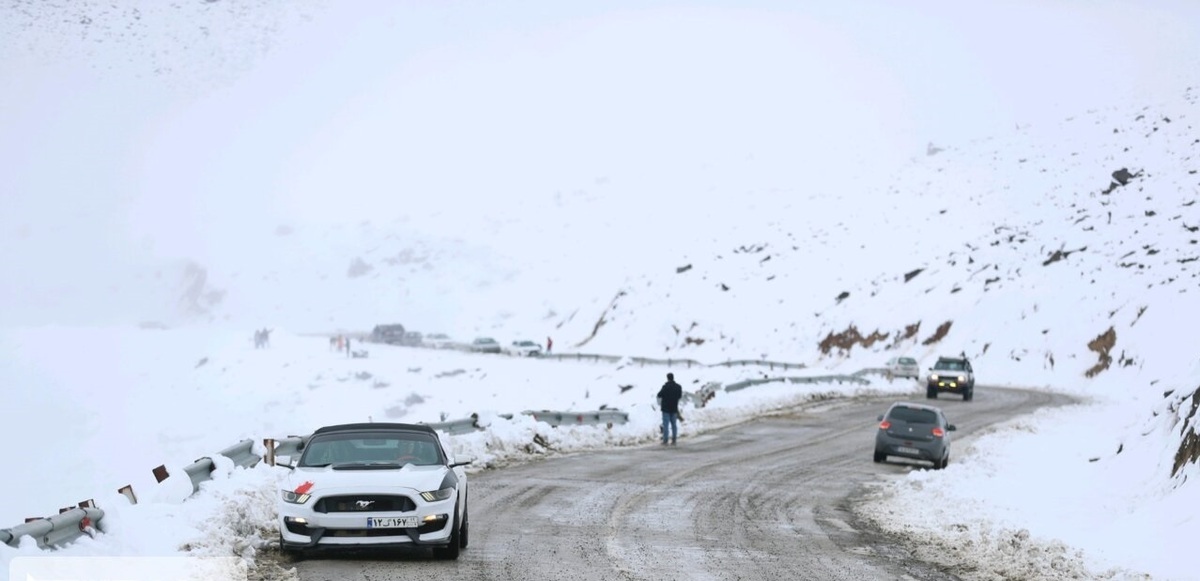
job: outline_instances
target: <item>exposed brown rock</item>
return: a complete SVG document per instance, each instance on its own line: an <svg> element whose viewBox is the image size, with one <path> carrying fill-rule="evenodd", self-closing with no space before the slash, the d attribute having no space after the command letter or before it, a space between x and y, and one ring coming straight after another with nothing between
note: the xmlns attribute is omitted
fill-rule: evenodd
<svg viewBox="0 0 1200 581"><path fill-rule="evenodd" d="M1097 353L1099 357L1098 361L1095 365L1085 372L1086 377L1091 378L1105 370L1111 365L1112 359L1110 352L1115 345L1116 335L1114 328L1110 327L1106 332L1098 336L1088 343L1088 349Z"/></svg>
<svg viewBox="0 0 1200 581"><path fill-rule="evenodd" d="M881 333L877 330L864 337L855 326L851 325L848 329L839 333L831 333L819 343L819 348L823 354L828 355L835 348L843 352L847 352L855 346L869 347L878 341L886 340L891 334Z"/></svg>
<svg viewBox="0 0 1200 581"><path fill-rule="evenodd" d="M931 345L940 342L948 333L952 325L952 321L946 321L937 328L934 334L921 343L924 345Z"/></svg>
<svg viewBox="0 0 1200 581"><path fill-rule="evenodd" d="M1200 459L1200 435L1197 434L1193 420L1200 405L1200 390L1195 390L1191 397L1191 409L1183 424L1183 438L1175 457L1171 475L1175 476L1186 464L1195 463Z"/></svg>

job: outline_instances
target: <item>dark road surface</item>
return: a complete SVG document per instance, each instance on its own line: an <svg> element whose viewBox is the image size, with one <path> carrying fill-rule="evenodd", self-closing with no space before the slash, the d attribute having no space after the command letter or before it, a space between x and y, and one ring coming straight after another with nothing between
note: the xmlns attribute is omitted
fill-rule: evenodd
<svg viewBox="0 0 1200 581"><path fill-rule="evenodd" d="M951 580L957 577L910 558L908 550L874 531L861 529L844 506L863 484L926 466L900 463L874 464L871 459L877 419L895 397L819 401L779 414L681 440L676 448L654 445L558 457L472 475L470 544L457 562L434 561L426 551L315 556L294 564L302 580L454 579L460 581L569 579L577 581L662 580ZM1043 407L1070 403L1067 397L1050 393L981 387L974 402L946 396L936 402L959 429L953 437L951 465L963 439L988 426ZM916 394L907 401L927 403Z"/></svg>

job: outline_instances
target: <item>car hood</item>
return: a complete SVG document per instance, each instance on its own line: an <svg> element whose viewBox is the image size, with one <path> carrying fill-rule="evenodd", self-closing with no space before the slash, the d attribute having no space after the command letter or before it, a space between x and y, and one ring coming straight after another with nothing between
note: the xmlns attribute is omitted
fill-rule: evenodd
<svg viewBox="0 0 1200 581"><path fill-rule="evenodd" d="M398 469L335 470L331 467L315 468L296 468L283 480L282 489L317 495L335 494L341 492L360 492L364 489L382 492L409 492L416 493L440 489L449 468L442 466L419 466L410 464Z"/></svg>

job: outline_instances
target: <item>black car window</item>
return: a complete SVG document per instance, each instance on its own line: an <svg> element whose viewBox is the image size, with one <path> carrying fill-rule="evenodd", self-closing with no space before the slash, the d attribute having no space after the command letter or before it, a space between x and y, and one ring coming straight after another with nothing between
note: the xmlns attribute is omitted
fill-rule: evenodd
<svg viewBox="0 0 1200 581"><path fill-rule="evenodd" d="M902 421L907 423L937 425L938 421L937 415L933 410L920 409L905 407L895 407L889 413L888 418L894 421Z"/></svg>
<svg viewBox="0 0 1200 581"><path fill-rule="evenodd" d="M316 466L332 464L367 463L393 463L397 462L429 465L443 463L438 442L431 436L423 434L380 434L344 433L315 438L307 445L299 466Z"/></svg>

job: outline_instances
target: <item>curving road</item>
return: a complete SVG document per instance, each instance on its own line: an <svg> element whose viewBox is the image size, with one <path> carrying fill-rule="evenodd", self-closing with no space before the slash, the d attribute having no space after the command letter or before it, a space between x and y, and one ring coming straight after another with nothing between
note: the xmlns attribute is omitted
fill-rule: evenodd
<svg viewBox="0 0 1200 581"><path fill-rule="evenodd" d="M888 397L822 401L702 435L684 434L676 448L653 445L564 456L472 475L471 542L457 562L433 561L427 552L371 553L314 557L295 564L301 580L381 580L402 578L473 580L505 579L640 580L779 579L860 581L878 579L950 580L958 578L912 558L908 550L874 531L861 528L843 506L863 483L911 471L918 464L874 464L871 459L876 418L895 399ZM1071 398L1054 393L980 387L973 403L948 395L938 401L957 428L955 446L987 426L1043 407L1071 403ZM925 402L924 396L914 394L910 401Z"/></svg>

